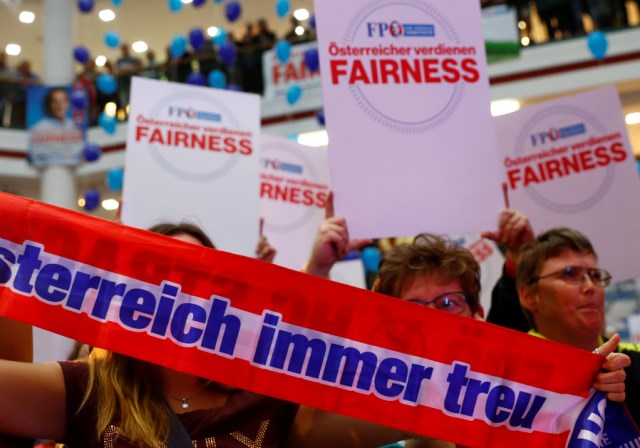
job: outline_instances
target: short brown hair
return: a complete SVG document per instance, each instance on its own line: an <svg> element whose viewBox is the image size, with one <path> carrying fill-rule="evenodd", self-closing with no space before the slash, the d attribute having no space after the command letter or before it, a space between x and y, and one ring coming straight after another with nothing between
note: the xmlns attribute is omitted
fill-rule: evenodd
<svg viewBox="0 0 640 448"><path fill-rule="evenodd" d="M173 237L181 234L185 234L193 237L199 241L203 246L215 249L215 246L211 240L201 228L193 224L185 222L176 224L174 223L160 223L153 226L148 229L149 231L163 235Z"/></svg>
<svg viewBox="0 0 640 448"><path fill-rule="evenodd" d="M597 258L597 255L589 239L579 231L565 227L558 227L549 230L543 233L533 240L522 247L518 260L516 278L518 287L527 286L534 284L544 262L549 259L557 256L566 251L571 251L586 254L590 254Z"/></svg>
<svg viewBox="0 0 640 448"><path fill-rule="evenodd" d="M543 264L546 260L558 256L566 251L571 251L586 254L590 254L597 258L597 255L589 239L584 235L576 230L565 227L557 227L549 230L541 234L532 241L524 245L521 250L518 258L516 276L516 282L518 288L533 286L536 282ZM526 318L532 327L537 330L537 326L532 312L523 306L522 310Z"/></svg>
<svg viewBox="0 0 640 448"><path fill-rule="evenodd" d="M445 283L458 280L464 292L468 295L470 310L475 313L480 309L480 266L473 256L466 248L459 246L449 238L427 233L422 233L415 238L413 243L400 245L389 251L384 255L373 290L389 296L398 297L408 282L421 275L432 275L438 281Z"/></svg>

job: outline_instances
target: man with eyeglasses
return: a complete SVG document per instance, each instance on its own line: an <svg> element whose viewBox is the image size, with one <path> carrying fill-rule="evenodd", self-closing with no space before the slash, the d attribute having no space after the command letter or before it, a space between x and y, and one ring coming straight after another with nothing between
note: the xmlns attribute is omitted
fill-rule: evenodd
<svg viewBox="0 0 640 448"><path fill-rule="evenodd" d="M604 305L605 289L611 283L611 275L599 266L596 252L587 237L575 230L563 227L549 230L522 247L518 261L516 278L521 305L533 327L531 334L590 351L596 350L603 342L605 315ZM625 370L626 397L625 402L636 424L640 425L640 345L620 343L617 350L631 357L631 364Z"/></svg>

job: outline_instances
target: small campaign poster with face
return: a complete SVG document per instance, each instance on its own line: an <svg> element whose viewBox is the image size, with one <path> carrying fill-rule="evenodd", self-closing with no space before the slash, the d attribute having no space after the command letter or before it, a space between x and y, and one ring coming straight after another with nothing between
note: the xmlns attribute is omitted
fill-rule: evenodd
<svg viewBox="0 0 640 448"><path fill-rule="evenodd" d="M253 257L258 239L259 221L259 99L258 95L138 78L134 78L132 83L131 102L126 152L122 219L124 224L145 228L164 222L190 222L203 228L219 249Z"/></svg>
<svg viewBox="0 0 640 448"><path fill-rule="evenodd" d="M564 226L577 229L589 238L599 256L599 266L613 273L614 281L640 277L640 253L637 235L640 224L640 182L635 161L627 134L619 98L615 87L610 86L529 106L514 113L495 118L502 159L503 176L507 183L511 207L527 214L537 235L553 227Z"/></svg>
<svg viewBox="0 0 640 448"><path fill-rule="evenodd" d="M274 263L293 269L299 270L310 255L316 233L325 216L325 210L330 193L327 153L326 148L307 147L290 140L262 134L261 138L260 171L260 195L261 215L264 220L264 232L272 246L278 250Z"/></svg>
<svg viewBox="0 0 640 448"><path fill-rule="evenodd" d="M463 6L448 0L400 0L392 2L377 0L322 0L315 3L318 28L318 41L327 128L330 142L330 169L337 213L346 217L353 237L391 237L429 231L441 233L466 233L494 228L498 214L503 206L500 187L498 157L492 120L480 6L478 2L468 2Z"/></svg>
<svg viewBox="0 0 640 448"><path fill-rule="evenodd" d="M85 139L87 115L85 109L72 107L71 97L73 89L69 86L33 86L27 90L27 126L29 133L28 154L31 165L38 167L45 167L51 165L75 166L81 161Z"/></svg>

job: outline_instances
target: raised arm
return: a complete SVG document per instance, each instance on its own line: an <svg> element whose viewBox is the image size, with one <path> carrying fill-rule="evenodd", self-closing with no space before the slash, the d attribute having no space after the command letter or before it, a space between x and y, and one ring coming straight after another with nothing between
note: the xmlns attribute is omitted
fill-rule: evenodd
<svg viewBox="0 0 640 448"><path fill-rule="evenodd" d="M64 439L66 422L65 411L66 404L64 380L61 367L58 363L40 363L36 364L1 360L0 365L0 433L25 438L48 438L60 440Z"/></svg>
<svg viewBox="0 0 640 448"><path fill-rule="evenodd" d="M256 255L256 259L272 263L277 253L276 249L270 244L267 238L263 233L264 227L264 218L260 218L259 229L259 240L256 247L255 251Z"/></svg>
<svg viewBox="0 0 640 448"><path fill-rule="evenodd" d="M32 326L2 317L0 317L0 359L10 360L14 361L31 362L33 358L33 343Z"/></svg>
<svg viewBox="0 0 640 448"><path fill-rule="evenodd" d="M523 214L512 209L506 209L499 216L498 230L482 232L482 236L504 246L506 250L505 255L506 259L502 275L492 290L491 306L486 320L491 323L516 330L526 332L531 328L521 308L515 281L516 269L516 263L522 246L534 238L534 233L527 217Z"/></svg>
<svg viewBox="0 0 640 448"><path fill-rule="evenodd" d="M534 239L534 233L531 225L527 217L522 213L512 209L507 208L501 212L497 231L486 231L482 233L482 237L495 241L497 244L502 245L506 248L505 256L507 260L516 263L521 247Z"/></svg>
<svg viewBox="0 0 640 448"><path fill-rule="evenodd" d="M365 246L373 242L369 239L358 239L350 240L347 225L345 218L334 216L333 201L332 193L328 200L327 207L325 213L325 219L321 224L316 235L310 257L303 268L303 272L320 277L328 278L331 269L335 263L343 258L351 251Z"/></svg>

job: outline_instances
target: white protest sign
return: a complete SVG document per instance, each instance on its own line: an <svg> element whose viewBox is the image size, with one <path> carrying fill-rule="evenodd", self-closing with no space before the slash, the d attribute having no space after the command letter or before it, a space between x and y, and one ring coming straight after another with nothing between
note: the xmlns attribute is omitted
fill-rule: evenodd
<svg viewBox="0 0 640 448"><path fill-rule="evenodd" d="M322 82L330 144L330 166L337 214L346 216L352 237L391 237L429 231L440 233L465 233L492 228L503 205L499 183L500 172L492 122L480 6L478 2L468 2L463 6L448 0L401 0L390 2L375 0L324 0L316 2Z"/></svg>
<svg viewBox="0 0 640 448"><path fill-rule="evenodd" d="M325 209L330 191L327 154L326 148L315 148L303 146L293 141L263 134L261 138L260 189L260 197L261 215L264 219L264 232L270 243L278 252L275 259L275 263L289 268L299 270L310 255L313 242L319 226L325 215Z"/></svg>
<svg viewBox="0 0 640 448"><path fill-rule="evenodd" d="M619 99L615 87L606 87L592 91L526 107L517 112L496 118L496 126L499 138L504 176L507 181L512 207L528 215L536 234L557 226L566 226L579 230L591 240L599 256L600 265L610 271L616 281L640 276L640 247L637 243L637 232L640 227L640 184L634 159L626 131Z"/></svg>
<svg viewBox="0 0 640 448"><path fill-rule="evenodd" d="M337 282L364 289L366 289L365 271L361 258L346 260L335 263L330 272L330 279Z"/></svg>
<svg viewBox="0 0 640 448"><path fill-rule="evenodd" d="M490 240L482 238L479 233L462 235L451 235L450 237L460 246L468 249L480 265L481 279L480 277L481 287L480 302L484 309L486 316L491 307L492 292L494 287L502 275L502 271L504 263L504 257L494 242Z"/></svg>
<svg viewBox="0 0 640 448"><path fill-rule="evenodd" d="M131 102L126 153L122 219L125 224L145 229L161 221L180 222L185 220L203 227L219 249L250 256L254 254L258 236L259 212L259 97L255 95L139 78L134 78L132 83Z"/></svg>
<svg viewBox="0 0 640 448"><path fill-rule="evenodd" d="M305 64L304 56L306 51L318 47L315 42L292 45L289 59L285 62L281 62L277 57L275 49L270 50L263 53L263 67L264 87L263 100L268 101L279 100L283 106L286 105L286 96L288 88L293 84L297 84L302 90L302 94L301 98L307 98L310 96L322 97L320 76L319 71L311 72Z"/></svg>

